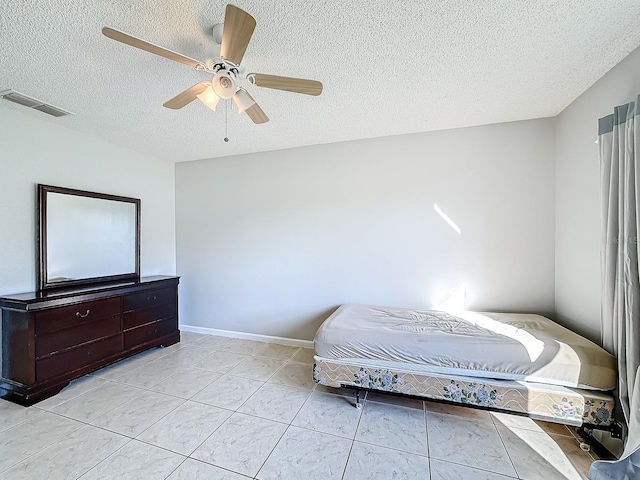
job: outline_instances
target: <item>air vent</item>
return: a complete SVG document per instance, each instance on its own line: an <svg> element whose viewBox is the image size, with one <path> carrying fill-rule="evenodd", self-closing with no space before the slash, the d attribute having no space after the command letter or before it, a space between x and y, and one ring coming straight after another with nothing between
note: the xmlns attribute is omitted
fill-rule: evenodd
<svg viewBox="0 0 640 480"><path fill-rule="evenodd" d="M6 90L1 92L0 93L0 98L31 108L35 109L47 114L57 117L65 116L73 113L62 109L33 98L13 90Z"/></svg>

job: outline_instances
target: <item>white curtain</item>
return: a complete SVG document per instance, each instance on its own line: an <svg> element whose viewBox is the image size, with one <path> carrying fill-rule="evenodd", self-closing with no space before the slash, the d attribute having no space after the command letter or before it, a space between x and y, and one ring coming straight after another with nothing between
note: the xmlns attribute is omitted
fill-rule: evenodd
<svg viewBox="0 0 640 480"><path fill-rule="evenodd" d="M593 480L608 479L623 480L640 479L640 391L640 275L639 262L640 253L640 164L638 144L640 139L636 118L640 104L639 95L635 101L615 108L614 113L599 120L599 138L601 179L603 240L602 250L603 293L601 314L603 337L603 346L617 357L619 378L618 389L620 409L629 428L623 455L618 462L594 462L589 476Z"/></svg>
<svg viewBox="0 0 640 480"><path fill-rule="evenodd" d="M589 480L638 480L640 477L640 368L638 368L634 382L635 384L632 398L631 413L631 417L628 425L629 431L623 454L619 461L597 461L593 463L590 469L589 476Z"/></svg>

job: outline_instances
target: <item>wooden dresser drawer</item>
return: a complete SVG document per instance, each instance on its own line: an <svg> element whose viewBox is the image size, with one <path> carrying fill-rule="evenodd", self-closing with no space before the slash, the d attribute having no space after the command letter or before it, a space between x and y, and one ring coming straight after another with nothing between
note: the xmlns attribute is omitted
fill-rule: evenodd
<svg viewBox="0 0 640 480"><path fill-rule="evenodd" d="M36 335L40 335L56 331L65 328L92 321L102 317L106 317L119 314L120 312L120 298L110 298L94 301L81 303L73 305L37 312L35 316L35 331Z"/></svg>
<svg viewBox="0 0 640 480"><path fill-rule="evenodd" d="M159 345L169 346L181 341L178 326L178 276L141 277L134 281L87 284L44 292L30 292L0 297L0 396L24 405L31 405L55 394L75 379L122 359Z"/></svg>
<svg viewBox="0 0 640 480"><path fill-rule="evenodd" d="M86 366L122 351L122 336L119 334L58 354L53 355L36 361L36 378L38 382Z"/></svg>
<svg viewBox="0 0 640 480"><path fill-rule="evenodd" d="M154 307L165 303L174 302L177 297L176 290L172 288L166 288L168 289L151 290L137 294L124 296L123 303L124 312L139 309Z"/></svg>
<svg viewBox="0 0 640 480"><path fill-rule="evenodd" d="M125 349L127 349L137 345L146 343L177 330L177 318L168 318L170 319L163 320L126 331L125 330L124 337Z"/></svg>
<svg viewBox="0 0 640 480"><path fill-rule="evenodd" d="M121 331L121 317L119 314L109 317L100 319L96 321L83 323L79 325L61 330L51 333L37 336L35 350L37 358L46 355L74 346L82 344L93 340L112 335L117 334Z"/></svg>
<svg viewBox="0 0 640 480"><path fill-rule="evenodd" d="M125 330L159 320L177 316L177 306L174 300L174 302L152 308L124 313L123 325Z"/></svg>

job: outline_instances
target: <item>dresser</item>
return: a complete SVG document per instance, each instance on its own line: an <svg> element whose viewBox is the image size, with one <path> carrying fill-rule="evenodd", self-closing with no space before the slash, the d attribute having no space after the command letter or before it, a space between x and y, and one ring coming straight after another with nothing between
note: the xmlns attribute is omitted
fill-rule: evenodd
<svg viewBox="0 0 640 480"><path fill-rule="evenodd" d="M0 379L0 396L21 404L29 405L56 394L72 380L122 359L156 346L167 346L179 342L178 317L178 277L157 276L143 277L136 281L110 285L106 284L51 292L17 294L0 297L0 305L2 312L2 375Z"/></svg>

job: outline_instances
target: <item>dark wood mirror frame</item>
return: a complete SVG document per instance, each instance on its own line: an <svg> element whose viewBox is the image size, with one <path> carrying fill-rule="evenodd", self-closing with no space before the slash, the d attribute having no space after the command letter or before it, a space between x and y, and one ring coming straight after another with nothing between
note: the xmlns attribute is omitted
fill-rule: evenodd
<svg viewBox="0 0 640 480"><path fill-rule="evenodd" d="M41 291L59 289L90 284L140 280L140 199L126 197L79 190L38 184L37 189L36 236L37 244L36 272L37 290ZM98 199L116 202L132 203L135 207L135 271L121 274L59 280L53 282L49 279L47 269L48 261L47 202L48 193L52 193Z"/></svg>

